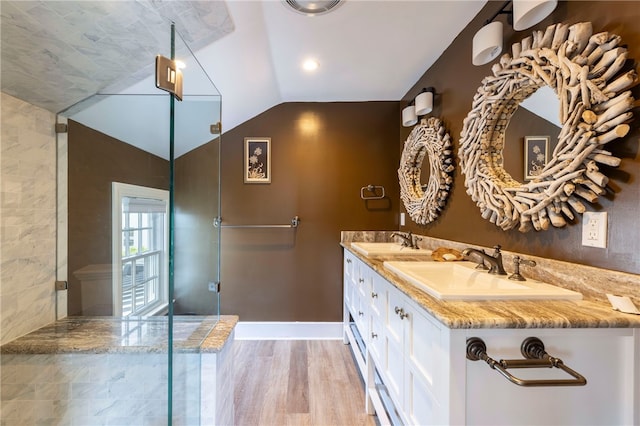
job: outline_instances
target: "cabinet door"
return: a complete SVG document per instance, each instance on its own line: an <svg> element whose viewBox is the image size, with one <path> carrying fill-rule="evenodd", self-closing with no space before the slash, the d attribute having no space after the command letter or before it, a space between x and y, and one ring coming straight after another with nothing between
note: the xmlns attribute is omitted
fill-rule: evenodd
<svg viewBox="0 0 640 426"><path fill-rule="evenodd" d="M343 276L344 298L345 305L353 317L356 309L356 304L354 292L355 291L354 278L357 259L349 252L345 250L343 260Z"/></svg>
<svg viewBox="0 0 640 426"><path fill-rule="evenodd" d="M401 349L403 345L403 335L406 316L407 302L405 296L393 287L389 286L387 290L387 300L388 302L386 311L385 332L393 342L395 344Z"/></svg>
<svg viewBox="0 0 640 426"><path fill-rule="evenodd" d="M402 348L388 333L385 333L384 348L384 355L383 380L396 407L401 409L404 404L403 398L404 368L404 358Z"/></svg>
<svg viewBox="0 0 640 426"><path fill-rule="evenodd" d="M356 324L364 341L368 343L369 339L369 315L370 305L369 296L371 289L371 283L374 271L366 265L361 260L356 260L356 277L354 286L356 290L354 296L357 300L354 312L354 316Z"/></svg>
<svg viewBox="0 0 640 426"><path fill-rule="evenodd" d="M404 404L403 398L404 370L405 361L404 356L404 331L405 323L410 321L410 317L406 316L406 298L403 294L393 287L389 285L387 289L387 303L385 319L385 355L386 359L384 379L389 392L397 407L401 409Z"/></svg>
<svg viewBox="0 0 640 426"><path fill-rule="evenodd" d="M403 410L410 424L415 425L431 425L435 424L434 412L435 410L436 400L431 393L431 386L424 381L421 374L411 367L407 366L407 374L405 382L405 401Z"/></svg>
<svg viewBox="0 0 640 426"><path fill-rule="evenodd" d="M343 274L344 280L345 282L350 281L352 276L353 276L354 256L349 252L345 250L344 249L343 256Z"/></svg>
<svg viewBox="0 0 640 426"><path fill-rule="evenodd" d="M411 303L408 308L409 317L410 321L406 321L405 352L407 356L407 360L416 372L416 374L420 374L425 382L431 389L434 385L434 375L438 368L440 361L441 353L439 349L441 346L441 327L437 324L436 320L432 318L421 309Z"/></svg>
<svg viewBox="0 0 640 426"><path fill-rule="evenodd" d="M371 315L375 316L381 323L384 321L384 318L387 300L386 299L386 288L389 284L379 275L375 274L373 277L371 284L370 300L371 304Z"/></svg>
<svg viewBox="0 0 640 426"><path fill-rule="evenodd" d="M354 311L354 316L355 322L357 326L361 336L366 345L368 344L369 338L368 334L369 332L369 304L368 300L362 297L359 291L356 291L356 301L357 299L356 307Z"/></svg>
<svg viewBox="0 0 640 426"><path fill-rule="evenodd" d="M384 346L385 348L384 330L381 321L375 316L370 316L370 330L369 339L370 343L369 348L371 355L375 363L378 367L386 364Z"/></svg>

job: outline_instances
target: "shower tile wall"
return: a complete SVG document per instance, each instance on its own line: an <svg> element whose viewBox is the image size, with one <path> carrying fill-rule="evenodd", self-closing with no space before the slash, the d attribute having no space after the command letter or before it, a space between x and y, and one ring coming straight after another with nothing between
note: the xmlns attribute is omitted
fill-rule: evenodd
<svg viewBox="0 0 640 426"><path fill-rule="evenodd" d="M0 419L1 425L49 424L71 425L167 425L167 354L132 353L128 354L117 354L3 355L1 362L1 380L2 406ZM215 423L216 395L220 386L215 385L217 354L203 354L175 354L173 365L173 404L174 424L187 425L210 425ZM203 390L200 383L206 371L208 380L203 380Z"/></svg>
<svg viewBox="0 0 640 426"><path fill-rule="evenodd" d="M5 343L55 320L55 293L54 289L56 253L56 148L54 128L55 114L25 102L1 92L0 209L0 259L1 265L0 288L0 343Z"/></svg>

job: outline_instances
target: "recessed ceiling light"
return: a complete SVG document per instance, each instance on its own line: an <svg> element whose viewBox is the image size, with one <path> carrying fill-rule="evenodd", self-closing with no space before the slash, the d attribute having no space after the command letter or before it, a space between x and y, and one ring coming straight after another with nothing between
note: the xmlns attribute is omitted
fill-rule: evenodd
<svg viewBox="0 0 640 426"><path fill-rule="evenodd" d="M319 67L319 63L317 60L313 59L308 59L303 62L302 66L305 71L310 71L308 72L314 71Z"/></svg>
<svg viewBox="0 0 640 426"><path fill-rule="evenodd" d="M176 66L178 69L182 69L186 68L186 64L182 61L180 60L176 60L175 62Z"/></svg>

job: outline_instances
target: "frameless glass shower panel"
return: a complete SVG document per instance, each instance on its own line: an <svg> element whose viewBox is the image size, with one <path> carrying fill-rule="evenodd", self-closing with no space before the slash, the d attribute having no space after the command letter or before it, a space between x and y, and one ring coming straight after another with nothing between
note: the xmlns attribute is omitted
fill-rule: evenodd
<svg viewBox="0 0 640 426"><path fill-rule="evenodd" d="M179 346L182 335L189 328L188 323L213 322L219 318L220 301L218 288L220 259L219 240L219 228L213 227L214 219L219 215L220 205L219 198L221 97L213 83L180 35L176 31L175 44L175 59L184 63L182 101L173 101L173 189L175 213L174 218L173 296L174 335L172 377L172 407L174 424L209 424L212 420L208 409L215 406L214 396L201 384L208 379L203 375L208 369L203 368L201 353L193 354Z"/></svg>
<svg viewBox="0 0 640 426"><path fill-rule="evenodd" d="M174 312L177 316L196 315L219 315L219 308L220 252L219 247L220 235L219 228L212 226L220 211L219 183L220 169L220 147L221 95L181 35L176 31L175 44L176 59L184 62L182 102L175 102L174 125L175 145L174 179L175 199L175 211Z"/></svg>
<svg viewBox="0 0 640 426"><path fill-rule="evenodd" d="M69 316L136 316L163 315L168 312L169 294L168 244L169 240L169 175L170 161L168 155L169 110L168 95L128 94L124 95L96 95L88 108L69 116L67 141L68 195L68 293L67 308Z"/></svg>
<svg viewBox="0 0 640 426"><path fill-rule="evenodd" d="M66 259L68 285L66 309L69 316L111 317L113 323L121 324L121 336L138 348L131 352L144 355L139 347L147 345L156 365L164 359L165 394L153 396L166 408L131 421L153 422L165 418L174 424L197 424L206 417L207 393L201 390L202 372L199 348L219 319L220 305L219 292L220 234L213 224L220 211L219 195L221 96L187 45L167 21L166 34L154 54L149 55L149 67L131 72L139 78L125 87L113 86L59 113L58 121L68 121L67 133L59 137L60 190L67 196L60 199L60 215L66 217L66 231L62 226L60 238L64 240L59 258ZM183 94L181 102L155 86L155 53L183 62ZM152 330L152 335L130 340L126 335L134 324L138 334ZM158 358L158 347L165 347L168 356Z"/></svg>

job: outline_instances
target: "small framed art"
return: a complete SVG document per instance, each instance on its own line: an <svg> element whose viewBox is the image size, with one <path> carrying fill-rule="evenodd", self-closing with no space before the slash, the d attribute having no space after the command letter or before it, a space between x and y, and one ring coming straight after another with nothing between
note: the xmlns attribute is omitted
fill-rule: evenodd
<svg viewBox="0 0 640 426"><path fill-rule="evenodd" d="M535 179L542 171L548 162L549 156L549 146L550 136L526 136L524 139L524 180L530 180Z"/></svg>
<svg viewBox="0 0 640 426"><path fill-rule="evenodd" d="M271 183L271 154L270 152L271 138L261 137L248 137L243 141L245 142L244 151L244 183Z"/></svg>

